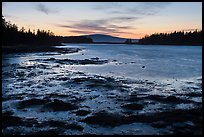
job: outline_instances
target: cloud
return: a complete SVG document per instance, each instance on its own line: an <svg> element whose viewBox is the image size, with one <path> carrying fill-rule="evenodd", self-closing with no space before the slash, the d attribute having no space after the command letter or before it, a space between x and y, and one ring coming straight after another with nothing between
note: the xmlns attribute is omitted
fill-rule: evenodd
<svg viewBox="0 0 204 137"><path fill-rule="evenodd" d="M139 20L147 16L155 15L170 4L170 2L99 2L93 6L93 10L96 11L96 10L104 12L108 14L109 18L105 18L92 20L80 20L76 22L71 21L70 23L68 20L68 24L59 24L56 26L65 28L70 32L72 32L78 34L83 34L98 33L116 35L122 34L127 35L127 34L132 35L137 35L130 32L136 31L135 25L132 25L133 23L136 24L138 20Z"/></svg>
<svg viewBox="0 0 204 137"><path fill-rule="evenodd" d="M151 15L155 15L156 14L166 7L170 4L172 3L170 2L130 2L126 3L120 2L122 3L117 2L111 3L111 2L109 3L100 3L100 5L96 5L96 6L92 8L95 9L107 12L107 13L115 15L134 15L138 17Z"/></svg>
<svg viewBox="0 0 204 137"><path fill-rule="evenodd" d="M98 33L105 34L122 34L120 33L128 34L132 34L127 31L129 30L136 29L130 26L124 26L116 24L113 24L113 22L128 20L132 20L136 18L126 17L115 17L113 18L106 19L94 20L84 20L73 23L72 21L71 25L61 24L56 24L56 26L65 28L69 30L69 32L71 32L83 34L88 34Z"/></svg>
<svg viewBox="0 0 204 137"><path fill-rule="evenodd" d="M161 11L161 10L165 8L170 4L172 3L170 2L143 2L141 3L137 6L131 9L129 9L129 12L133 12L133 13L135 12L142 15L154 15Z"/></svg>
<svg viewBox="0 0 204 137"><path fill-rule="evenodd" d="M101 32L113 32L117 31L113 28L108 27L107 25L103 25L99 23L96 21L85 20L78 23L75 23L71 25L57 25L60 27L67 28L72 30L72 32L86 31Z"/></svg>
<svg viewBox="0 0 204 137"><path fill-rule="evenodd" d="M48 15L48 14L53 13L59 12L58 11L51 9L47 6L45 4L39 3L41 4L37 4L36 7L37 10L44 13Z"/></svg>
<svg viewBox="0 0 204 137"><path fill-rule="evenodd" d="M80 30L70 30L72 31L68 31L71 32L76 33L80 35L85 34L85 35L88 34L94 34L98 33L97 31L93 31L92 29L92 31ZM103 33L99 33L101 34L108 34L110 33L101 32Z"/></svg>
<svg viewBox="0 0 204 137"><path fill-rule="evenodd" d="M122 16L123 17L119 16L121 17L113 17L107 20L111 21L110 20L113 22L118 22L116 23L121 22L119 23L123 22L127 22L128 20L128 22L133 21L135 21L139 19L139 17L127 16L126 17Z"/></svg>
<svg viewBox="0 0 204 137"><path fill-rule="evenodd" d="M70 32L87 34L88 33L92 33L115 34L119 34L124 33L122 34L137 35L130 32L135 32L137 28L133 27L134 26L138 23L137 21L148 16L152 16L155 15L160 12L169 5L172 3L170 2L111 2L113 3L107 2L100 2L95 5L94 4L93 11L98 10L106 13L109 17L110 18L106 18L94 20L80 20L76 22L69 22L69 24L63 24L57 26L60 27L67 28Z"/></svg>

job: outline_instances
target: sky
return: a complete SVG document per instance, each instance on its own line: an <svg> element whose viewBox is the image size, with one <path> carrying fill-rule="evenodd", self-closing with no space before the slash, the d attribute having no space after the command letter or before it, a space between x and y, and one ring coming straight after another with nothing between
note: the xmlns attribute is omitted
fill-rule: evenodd
<svg viewBox="0 0 204 137"><path fill-rule="evenodd" d="M202 2L2 2L2 14L6 20L17 25L19 28L23 27L26 29L36 30L37 29L51 30L55 35L68 36L74 36L90 34L106 34L126 38L141 38L147 35L155 33L170 32L175 31L197 29L202 30Z"/></svg>

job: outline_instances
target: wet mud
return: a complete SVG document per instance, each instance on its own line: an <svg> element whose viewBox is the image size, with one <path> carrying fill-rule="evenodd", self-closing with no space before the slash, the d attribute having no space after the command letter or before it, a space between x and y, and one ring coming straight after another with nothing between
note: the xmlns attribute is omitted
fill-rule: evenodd
<svg viewBox="0 0 204 137"><path fill-rule="evenodd" d="M69 65L101 65L108 64L109 60L103 60L97 57L83 60L62 59L51 58L30 60L18 64L12 63L3 64L2 69L2 133L6 135L88 135L95 134L99 135L104 134L133 134L137 135L142 133L157 134L183 134L202 135L202 78L192 81L183 82L181 87L177 88L172 88L172 82L163 83L156 81L152 81L144 79L131 79L119 77L112 77L88 74L83 72L67 70L64 66Z"/></svg>

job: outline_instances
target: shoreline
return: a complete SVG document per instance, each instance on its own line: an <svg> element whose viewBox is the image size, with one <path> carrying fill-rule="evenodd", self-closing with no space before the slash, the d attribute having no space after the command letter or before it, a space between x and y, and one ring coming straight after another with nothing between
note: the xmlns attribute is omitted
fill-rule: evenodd
<svg viewBox="0 0 204 137"><path fill-rule="evenodd" d="M157 46L201 46L202 48L202 45L183 45L179 44L175 45L171 44L145 44L133 43L129 44L125 43L118 43L104 42L94 42L92 43L64 43L67 44L102 44L100 45L104 44L108 44L121 45L121 44L128 45L135 45L135 46L139 45L144 46L148 45Z"/></svg>
<svg viewBox="0 0 204 137"><path fill-rule="evenodd" d="M47 52L39 55L37 53L20 56L8 56L3 60L2 69L2 113L3 117L2 126L2 134L7 135L17 134L24 135L33 135L44 134L51 135L54 133L58 135L70 135L71 132L74 135L85 135L90 133L95 135L104 134L102 128L107 129L106 134L114 135L115 133L122 134L126 131L128 133L137 135L138 131L132 130L136 128L143 133L147 132L152 135L161 134L189 134L198 135L202 134L202 127L200 121L202 121L202 77L187 80L174 79L176 80L165 80L159 81L155 79L160 76L154 77L149 70L148 76L153 76L154 79L144 78L144 73L140 73L152 67L145 64L145 68L141 68L143 64L134 67L130 67L135 63L139 63L135 57L129 58L126 56L117 56L120 52L106 52L109 48L105 50L92 51L78 54L74 57L61 54L60 57L54 55L56 52L47 56ZM130 74L122 75L133 68L134 68L134 72L142 74L129 79ZM130 52L135 48L127 50L125 46L121 46L123 53L131 56ZM18 62L9 62L12 57L21 60ZM123 61L126 69L121 70L120 62ZM89 70L83 69L79 69L82 65L85 69L85 64ZM108 65L106 63L114 64L114 68ZM118 58L126 57L124 61ZM166 54L162 49L160 53ZM109 68L103 73L105 67ZM138 52L144 51L147 54L142 48ZM34 59L29 57L35 55ZM77 57L84 55L81 59ZM69 52L73 51L68 48ZM77 50L74 46L73 50ZM188 56L188 52L184 54ZM94 70L90 68L94 66ZM98 72L94 71L98 68ZM190 75L194 75L192 71ZM170 73L170 77L174 76ZM135 76L130 73L132 77Z"/></svg>
<svg viewBox="0 0 204 137"><path fill-rule="evenodd" d="M2 52L3 54L14 53L26 53L41 52L52 52L67 53L72 53L77 52L82 49L76 48L58 48L54 46L65 46L62 44L57 44L52 46L46 45L40 45L42 46L35 45L29 44L31 45L24 44L20 44L18 45L4 46L3 44L2 48Z"/></svg>

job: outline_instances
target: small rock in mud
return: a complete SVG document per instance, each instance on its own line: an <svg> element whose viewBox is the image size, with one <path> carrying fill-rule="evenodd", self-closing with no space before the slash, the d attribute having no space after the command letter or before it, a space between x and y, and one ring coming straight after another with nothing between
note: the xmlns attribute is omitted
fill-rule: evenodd
<svg viewBox="0 0 204 137"><path fill-rule="evenodd" d="M90 111L84 110L78 110L75 112L77 116L87 116L85 115L92 113Z"/></svg>
<svg viewBox="0 0 204 137"><path fill-rule="evenodd" d="M60 77L56 79L59 80L66 81L70 79L69 77Z"/></svg>
<svg viewBox="0 0 204 137"><path fill-rule="evenodd" d="M48 100L42 99L38 99L35 98L31 99L18 102L17 107L18 109L22 109L28 107L39 105L42 105L50 101Z"/></svg>
<svg viewBox="0 0 204 137"><path fill-rule="evenodd" d="M151 85L152 85L156 83L150 82L145 83Z"/></svg>
<svg viewBox="0 0 204 137"><path fill-rule="evenodd" d="M54 128L56 129L43 130L32 132L31 135L59 135L63 133L64 131L64 129L60 128Z"/></svg>
<svg viewBox="0 0 204 137"><path fill-rule="evenodd" d="M46 103L42 108L41 111L64 111L73 110L78 108L79 107L74 104L67 102L61 101L63 100L54 99L54 101Z"/></svg>
<svg viewBox="0 0 204 137"><path fill-rule="evenodd" d="M2 101L7 101L11 99L11 97L7 96L3 96L2 99Z"/></svg>
<svg viewBox="0 0 204 137"><path fill-rule="evenodd" d="M90 79L90 78L83 77L81 78L75 78L71 79L71 82L76 83L81 83L86 81Z"/></svg>
<svg viewBox="0 0 204 137"><path fill-rule="evenodd" d="M141 110L145 107L143 105L134 103L130 103L128 104L124 104L120 106L123 108L133 110Z"/></svg>
<svg viewBox="0 0 204 137"><path fill-rule="evenodd" d="M184 95L192 97L201 97L202 95L202 93L200 92L193 92L185 94Z"/></svg>
<svg viewBox="0 0 204 137"><path fill-rule="evenodd" d="M85 90L82 92L91 92L91 90Z"/></svg>
<svg viewBox="0 0 204 137"><path fill-rule="evenodd" d="M122 118L123 117L117 114L111 113L105 111L101 111L99 112L93 114L93 115L82 120L80 121L91 124L95 124L103 126L110 126L114 127L115 126L120 125Z"/></svg>
<svg viewBox="0 0 204 137"><path fill-rule="evenodd" d="M54 127L65 127L67 123L62 121L50 120L48 121L44 121L38 126L41 127L47 127L45 126Z"/></svg>
<svg viewBox="0 0 204 137"><path fill-rule="evenodd" d="M175 96L171 95L172 96L168 96L165 101L165 98L164 101L165 103L166 101L172 103L187 103L191 101L187 100L181 99Z"/></svg>
<svg viewBox="0 0 204 137"><path fill-rule="evenodd" d="M19 125L22 124L23 126L30 127L35 127L33 126L37 127L39 124L36 118L25 118L23 122L24 123L19 123Z"/></svg>
<svg viewBox="0 0 204 137"><path fill-rule="evenodd" d="M7 112L2 112L2 127L5 128L9 126L17 126L22 123L23 123L23 122L22 118L15 116L13 116L13 112L9 111L5 111Z"/></svg>
<svg viewBox="0 0 204 137"><path fill-rule="evenodd" d="M75 65L82 65L93 64L97 64L98 65L108 63L108 60L100 60L95 58L93 59L88 59L80 60L76 60L66 59L56 60L56 63L64 64Z"/></svg>
<svg viewBox="0 0 204 137"><path fill-rule="evenodd" d="M172 125L174 128L183 129L187 128L187 125L186 124L182 122L183 123L180 122L176 122L178 123L173 123L173 125Z"/></svg>
<svg viewBox="0 0 204 137"><path fill-rule="evenodd" d="M160 99L165 97L161 95L150 95L145 97L146 99L157 100L162 100Z"/></svg>
<svg viewBox="0 0 204 137"><path fill-rule="evenodd" d="M66 94L62 94L52 93L51 94L47 94L48 97L44 97L47 98L65 98L70 96Z"/></svg>
<svg viewBox="0 0 204 137"><path fill-rule="evenodd" d="M173 96L168 96L166 99L169 101L177 101L177 97Z"/></svg>
<svg viewBox="0 0 204 137"><path fill-rule="evenodd" d="M167 124L169 123L167 123L163 121L155 121L157 122L153 122L151 125L152 127L159 128L164 128L169 125Z"/></svg>
<svg viewBox="0 0 204 137"><path fill-rule="evenodd" d="M149 92L153 90L146 88L145 88L136 88L134 89L138 92Z"/></svg>
<svg viewBox="0 0 204 137"><path fill-rule="evenodd" d="M193 84L195 82L191 81L187 81L186 84Z"/></svg>
<svg viewBox="0 0 204 137"><path fill-rule="evenodd" d="M70 129L82 131L84 129L81 125L73 124L69 124L64 128Z"/></svg>
<svg viewBox="0 0 204 137"><path fill-rule="evenodd" d="M176 89L170 89L170 91L176 92Z"/></svg>
<svg viewBox="0 0 204 137"><path fill-rule="evenodd" d="M93 58L90 59L92 60L99 60L99 58L97 57Z"/></svg>
<svg viewBox="0 0 204 137"><path fill-rule="evenodd" d="M46 61L53 61L57 59L54 58L50 58L48 59L44 60Z"/></svg>

